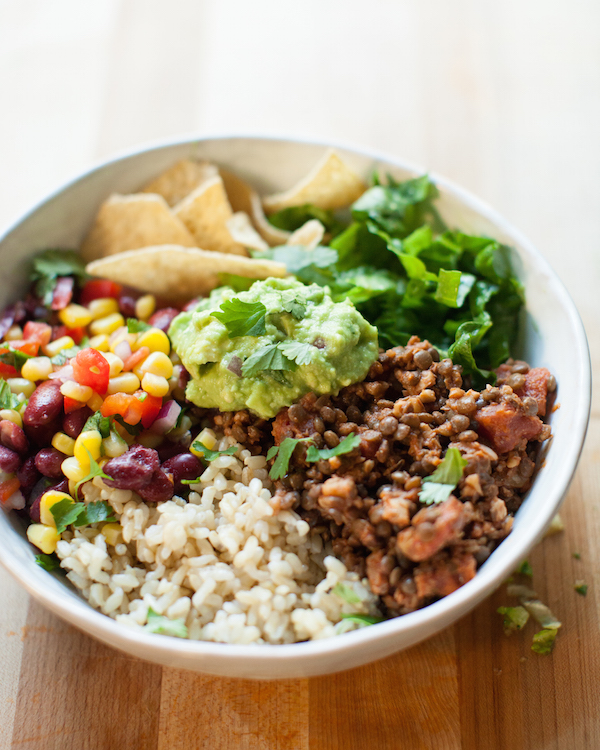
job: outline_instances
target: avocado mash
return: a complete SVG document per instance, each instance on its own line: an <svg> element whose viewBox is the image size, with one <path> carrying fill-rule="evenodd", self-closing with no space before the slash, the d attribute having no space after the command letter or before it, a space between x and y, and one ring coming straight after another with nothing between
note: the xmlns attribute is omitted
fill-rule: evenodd
<svg viewBox="0 0 600 750"><path fill-rule="evenodd" d="M316 284L304 285L294 279L271 279L255 282L248 291L237 293L229 287L220 287L198 303L195 309L180 314L174 319L169 331L173 346L191 376L186 391L186 398L200 407L231 411L247 408L264 418L274 417L281 408L292 404L308 392L337 394L341 388L364 378L378 354L377 330L366 321L349 301L334 303L327 289Z"/></svg>

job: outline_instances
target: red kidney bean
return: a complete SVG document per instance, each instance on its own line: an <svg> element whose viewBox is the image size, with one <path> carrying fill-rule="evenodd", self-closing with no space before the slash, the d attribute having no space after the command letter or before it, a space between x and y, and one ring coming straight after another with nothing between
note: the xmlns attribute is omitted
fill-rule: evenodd
<svg viewBox="0 0 600 750"><path fill-rule="evenodd" d="M49 446L55 433L61 430L62 426L60 416L48 424L39 426L30 426L24 425L24 427L27 437L39 447Z"/></svg>
<svg viewBox="0 0 600 750"><path fill-rule="evenodd" d="M29 511L30 518L36 523L40 523L40 507L41 499L46 492L51 490L68 493L68 480L66 479L52 485L46 477L42 477L35 485L31 493Z"/></svg>
<svg viewBox="0 0 600 750"><path fill-rule="evenodd" d="M170 499L173 495L174 489L173 481L163 471L159 469L152 475L150 483L137 491L141 498L147 502L163 502Z"/></svg>
<svg viewBox="0 0 600 750"><path fill-rule="evenodd" d="M128 295L124 295L119 298L119 307L121 314L125 317L136 317L135 313L136 301L134 297Z"/></svg>
<svg viewBox="0 0 600 750"><path fill-rule="evenodd" d="M27 452L29 445L28 441L23 429L11 421L7 420L0 420L0 443L7 448L18 453L23 453Z"/></svg>
<svg viewBox="0 0 600 750"><path fill-rule="evenodd" d="M82 431L87 420L93 413L89 407L86 406L64 416L62 423L62 428L65 433L72 438L76 439Z"/></svg>
<svg viewBox="0 0 600 750"><path fill-rule="evenodd" d="M184 479L189 480L197 478L202 472L203 468L199 458L188 452L182 453L171 458L164 463L162 467L163 470L173 475L175 493L190 488L180 482Z"/></svg>
<svg viewBox="0 0 600 750"><path fill-rule="evenodd" d="M35 456L29 456L17 472L17 478L20 483L22 491L27 492L31 490L39 479L40 476L35 464Z"/></svg>
<svg viewBox="0 0 600 750"><path fill-rule="evenodd" d="M10 474L17 472L20 466L21 462L20 456L14 451L1 445L0 448L0 470Z"/></svg>
<svg viewBox="0 0 600 750"><path fill-rule="evenodd" d="M53 447L47 447L39 451L35 458L35 465L38 471L45 476L52 478L58 478L63 476L61 465L66 456Z"/></svg>
<svg viewBox="0 0 600 750"><path fill-rule="evenodd" d="M157 449L161 463L163 463L178 455L187 451L187 448L180 443L175 443L168 440L165 440Z"/></svg>
<svg viewBox="0 0 600 750"><path fill-rule="evenodd" d="M166 333L167 333L172 320L179 314L179 310L174 308L168 307L169 308L164 308L157 311L151 316L148 322L151 327L158 328Z"/></svg>
<svg viewBox="0 0 600 750"><path fill-rule="evenodd" d="M128 489L137 491L149 485L153 479L153 475L159 470L160 465L157 451L142 446L135 443L127 452L120 456L111 459L104 465L103 471L113 479L104 480L108 486L121 489Z"/></svg>
<svg viewBox="0 0 600 750"><path fill-rule="evenodd" d="M64 398L60 390L60 384L54 380L49 380L43 382L38 386L29 399L28 403L23 416L23 422L25 426L32 426L34 427L46 425L56 419L61 413L63 409Z"/></svg>

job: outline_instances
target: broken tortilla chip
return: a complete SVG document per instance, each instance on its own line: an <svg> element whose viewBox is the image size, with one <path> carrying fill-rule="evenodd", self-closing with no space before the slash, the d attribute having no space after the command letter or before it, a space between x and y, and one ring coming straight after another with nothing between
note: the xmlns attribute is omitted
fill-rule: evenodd
<svg viewBox="0 0 600 750"><path fill-rule="evenodd" d="M255 279L263 279L271 277L283 277L288 273L284 264L269 260L254 259L218 252L167 244L125 252L88 263L86 270L89 274L132 287L172 302L185 301L200 295L208 295L210 291L220 285L219 273L228 273Z"/></svg>
<svg viewBox="0 0 600 750"><path fill-rule="evenodd" d="M197 162L186 159L178 162L142 188L141 192L161 195L171 207L176 205L201 184L218 173L217 167L207 162Z"/></svg>
<svg viewBox="0 0 600 750"><path fill-rule="evenodd" d="M260 235L253 226L248 214L242 211L238 211L228 220L226 225L234 241L242 245L246 248L250 248L255 250L264 251L269 249L269 245Z"/></svg>
<svg viewBox="0 0 600 750"><path fill-rule="evenodd" d="M195 245L206 250L243 255L247 255L244 247L233 239L226 225L233 214L232 209L227 197L221 177L217 174L205 181L174 207L173 211L176 217L182 221L195 239Z"/></svg>
<svg viewBox="0 0 600 750"><path fill-rule="evenodd" d="M173 215L165 200L160 195L142 194L122 195L114 194L101 205L93 224L81 247L81 253L85 260L89 261L130 250L158 244L175 244L192 247L197 244L194 239L180 219Z"/></svg>
<svg viewBox="0 0 600 750"><path fill-rule="evenodd" d="M300 245L311 250L318 246L322 239L325 233L325 227L318 219L311 219L296 230L291 234L287 242L288 245Z"/></svg>
<svg viewBox="0 0 600 750"><path fill-rule="evenodd" d="M275 212L289 207L307 204L311 204L325 210L331 210L341 208L349 205L359 198L366 189L366 185L340 158L335 151L329 149L309 174L288 191L274 194L263 199L263 206L267 214Z"/></svg>

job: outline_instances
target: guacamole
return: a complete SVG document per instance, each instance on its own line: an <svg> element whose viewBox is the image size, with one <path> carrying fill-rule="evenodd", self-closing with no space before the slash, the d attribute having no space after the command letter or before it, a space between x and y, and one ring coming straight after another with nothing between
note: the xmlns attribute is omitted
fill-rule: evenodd
<svg viewBox="0 0 600 750"><path fill-rule="evenodd" d="M191 376L186 391L187 399L201 407L230 411L248 408L263 418L273 418L282 407L291 405L308 392L335 394L343 387L363 379L378 355L377 330L365 320L349 301L334 303L327 288L315 284L305 285L291 278L271 279L255 282L247 292L236 292L227 286L218 288L192 310L179 314L172 322L169 333L173 346Z"/></svg>

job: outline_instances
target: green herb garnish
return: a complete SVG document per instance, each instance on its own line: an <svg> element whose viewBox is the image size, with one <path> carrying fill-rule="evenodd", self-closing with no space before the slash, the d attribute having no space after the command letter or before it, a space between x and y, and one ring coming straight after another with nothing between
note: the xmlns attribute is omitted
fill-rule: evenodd
<svg viewBox="0 0 600 750"><path fill-rule="evenodd" d="M89 457L90 465L90 472L83 478L76 483L75 490L75 496L78 497L79 487L83 484L92 480L96 477L100 477L104 479L108 479L111 480L112 478L104 473L101 468L96 461L91 455L88 449L86 447L86 451Z"/></svg>
<svg viewBox="0 0 600 750"><path fill-rule="evenodd" d="M233 445L222 451L215 451L208 448L200 441L197 440L192 443L192 449L203 455L197 457L206 462L211 462L221 456L228 456L235 455L238 449L238 445ZM186 483L193 483L199 480L182 480Z"/></svg>
<svg viewBox="0 0 600 750"><path fill-rule="evenodd" d="M72 250L56 249L48 249L38 254L33 260L33 266L31 276L31 281L36 283L35 290L37 295L45 306L51 305L56 284L56 280L60 277L74 276L80 283L89 278L85 270L85 264L78 252Z"/></svg>
<svg viewBox="0 0 600 750"><path fill-rule="evenodd" d="M574 586L574 590L579 594L584 597L587 595L588 585L582 580L577 580Z"/></svg>
<svg viewBox="0 0 600 750"><path fill-rule="evenodd" d="M503 624L505 634L510 635L514 632L523 628L529 619L529 613L523 606L509 607L501 606L496 611L504 617Z"/></svg>
<svg viewBox="0 0 600 750"><path fill-rule="evenodd" d="M143 321L136 318L127 318L127 325L128 333L140 333L151 329L152 327L147 323Z"/></svg>
<svg viewBox="0 0 600 750"><path fill-rule="evenodd" d="M326 460L344 454L349 453L360 445L360 436L356 434L350 434L342 439L336 447L319 449L314 444L308 447L306 459L307 462L315 462L321 460Z"/></svg>
<svg viewBox="0 0 600 750"><path fill-rule="evenodd" d="M360 613L350 613L348 614L341 614L341 619L350 621L358 624L362 627L371 625L379 623L385 621L385 618L375 616L359 614Z"/></svg>
<svg viewBox="0 0 600 750"><path fill-rule="evenodd" d="M111 430L111 418L102 416L101 412L97 411L89 417L84 426L82 432L95 430L99 431L102 437L105 438L109 437Z"/></svg>
<svg viewBox="0 0 600 750"><path fill-rule="evenodd" d="M279 343L274 343L263 346L247 358L242 365L242 375L246 377L251 377L262 371L288 371L295 370L297 366L295 362L287 357L282 350Z"/></svg>
<svg viewBox="0 0 600 750"><path fill-rule="evenodd" d="M533 643L531 650L539 654L546 655L551 653L554 647L557 634L557 629L543 629L533 636Z"/></svg>
<svg viewBox="0 0 600 750"><path fill-rule="evenodd" d="M33 355L29 355L17 350L9 349L9 351L0 353L0 362L13 367L19 372L27 360L32 358Z"/></svg>
<svg viewBox="0 0 600 750"><path fill-rule="evenodd" d="M573 552L572 555L573 559L580 560L581 560L581 554L577 552Z"/></svg>
<svg viewBox="0 0 600 750"><path fill-rule="evenodd" d="M267 454L267 460L275 459L269 473L270 477L274 480L284 477L288 473L289 462L296 447L300 442L304 442L310 438L302 438L298 439L292 438L285 438L280 445L271 447Z"/></svg>
<svg viewBox="0 0 600 750"><path fill-rule="evenodd" d="M113 522L116 520L111 506L105 501L94 502L87 504L83 502L76 502L68 498L66 498L51 506L50 509L55 521L57 531L59 534L65 531L68 526L73 525L79 527L102 521Z"/></svg>
<svg viewBox="0 0 600 750"><path fill-rule="evenodd" d="M50 555L42 554L37 554L35 557L35 562L41 567L45 570L50 572L60 567L60 562L58 558L54 552Z"/></svg>
<svg viewBox="0 0 600 750"><path fill-rule="evenodd" d="M211 315L221 322L226 327L230 337L253 336L265 335L266 331L265 323L266 307L260 302L245 302L237 298L233 298L222 303L219 311L212 312Z"/></svg>
<svg viewBox="0 0 600 750"><path fill-rule="evenodd" d="M0 409L17 409L21 407L22 403L15 394L13 394L6 380L0 378Z"/></svg>
<svg viewBox="0 0 600 750"><path fill-rule="evenodd" d="M183 638L187 638L188 634L188 630L186 626L184 618L172 619L158 614L149 606L147 616L147 623L143 628L149 632Z"/></svg>
<svg viewBox="0 0 600 750"><path fill-rule="evenodd" d="M518 567L515 572L515 573L523 575L532 578L533 572L531 564L525 559Z"/></svg>
<svg viewBox="0 0 600 750"><path fill-rule="evenodd" d="M337 583L332 589L332 593L334 594L347 603L352 604L359 604L361 600L352 587L346 584L342 583Z"/></svg>
<svg viewBox="0 0 600 750"><path fill-rule="evenodd" d="M303 343L293 340L289 340L278 343L278 347L285 357L300 366L310 364L314 355L317 350L312 344Z"/></svg>
<svg viewBox="0 0 600 750"><path fill-rule="evenodd" d="M436 504L446 501L462 477L463 471L467 464L466 460L462 458L460 451L456 448L449 448L446 453L445 457L432 474L423 479L422 489L420 490L419 497L420 502L426 505Z"/></svg>

